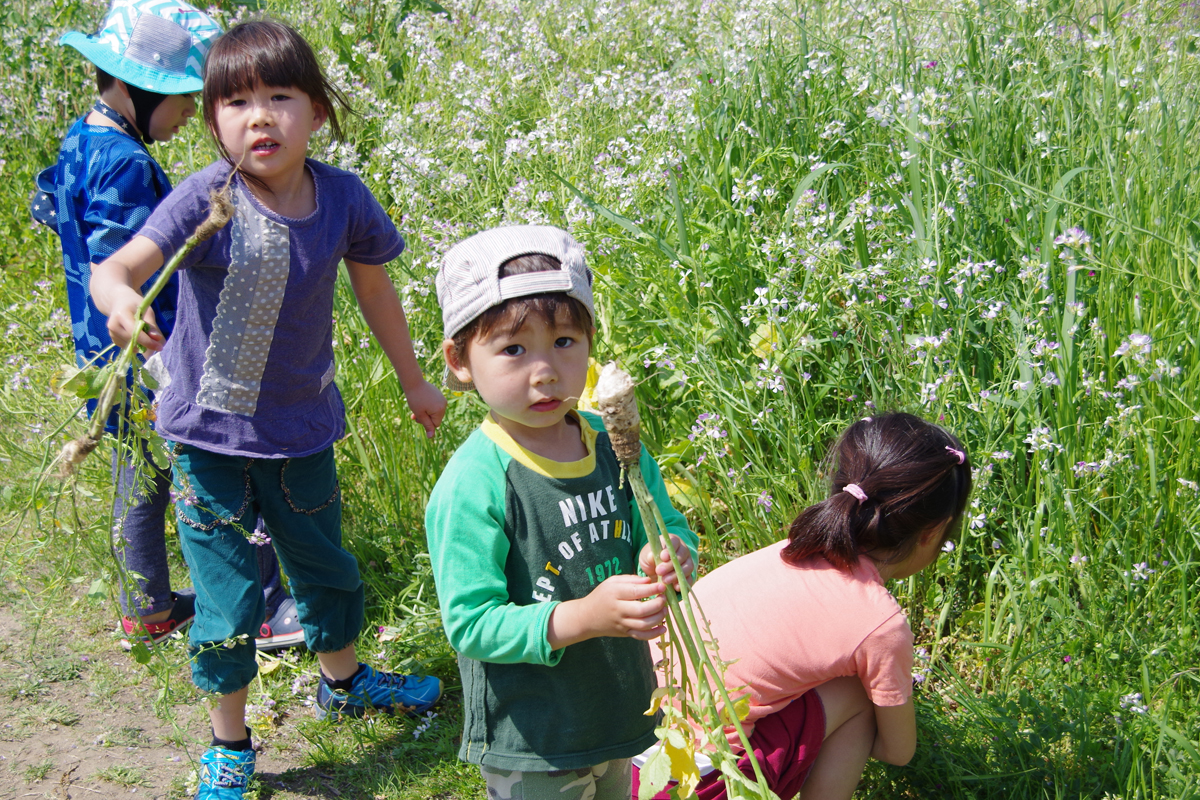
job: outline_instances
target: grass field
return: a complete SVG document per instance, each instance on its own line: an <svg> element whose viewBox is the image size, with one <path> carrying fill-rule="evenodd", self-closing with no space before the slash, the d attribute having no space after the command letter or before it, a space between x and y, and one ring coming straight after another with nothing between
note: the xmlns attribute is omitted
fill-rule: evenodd
<svg viewBox="0 0 1200 800"><path fill-rule="evenodd" d="M869 768L860 797L1181 798L1200 796L1200 647L1197 643L1200 549L1200 271L1200 6L1183 2L770 2L766 0L548 0L544 2L322 1L261 6L304 30L358 110L345 144L319 143L316 158L359 172L397 221L410 247L391 267L430 375L439 375L440 316L431 289L438 256L469 233L501 223L544 222L568 227L585 245L597 276L598 360L617 359L638 378L646 439L701 537L705 568L776 539L797 510L824 492L819 465L829 441L849 422L880 409L906 409L940 421L968 444L978 485L961 542L932 569L894 588L919 639L919 748L908 768ZM79 57L54 45L64 29L93 30L103 5L65 0L15 0L1 8L0 109L0 379L0 509L4 522L4 601L34 615L53 611L64 592L89 593L112 615L116 572L107 551L108 461L97 456L73 485L45 477L49 455L83 427L74 404L51 394L51 374L72 358L57 240L25 211L34 174L55 159L59 137L88 104L90 74ZM440 632L421 526L424 500L447 457L482 416L477 398L456 397L434 443L419 436L384 358L342 284L335 340L352 433L338 445L350 541L369 583L368 615L388 641L363 648L393 667L429 669L457 681L452 655ZM346 797L479 797L478 781L454 762L454 696L421 749L381 748L371 726L306 727L302 757L337 774ZM199 124L156 153L176 181L213 158ZM266 675L257 700L301 712L307 658ZM173 698L189 697L175 655L152 660L149 674ZM227 24L255 7L223 4Z"/></svg>

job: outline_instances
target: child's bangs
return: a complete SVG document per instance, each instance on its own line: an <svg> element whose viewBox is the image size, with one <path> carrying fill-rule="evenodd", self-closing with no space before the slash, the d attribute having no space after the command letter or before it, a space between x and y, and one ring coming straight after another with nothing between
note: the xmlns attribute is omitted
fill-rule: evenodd
<svg viewBox="0 0 1200 800"><path fill-rule="evenodd" d="M216 99L227 98L239 92L249 91L259 84L270 87L294 87L306 92L314 99L320 99L322 82L319 69L302 39L281 25L260 24L246 26L221 38L206 61L204 93Z"/></svg>
<svg viewBox="0 0 1200 800"><path fill-rule="evenodd" d="M282 88L295 86L300 89L301 64L276 48L257 50L239 48L230 53L205 76L205 91L210 89L215 99L225 99L238 93L251 91L257 85Z"/></svg>
<svg viewBox="0 0 1200 800"><path fill-rule="evenodd" d="M475 335L486 339L498 331L508 336L514 336L525 326L531 317L538 319L549 327L565 324L573 325L591 339L592 321L587 309L577 300L560 292L512 299L484 313L479 319L479 325Z"/></svg>

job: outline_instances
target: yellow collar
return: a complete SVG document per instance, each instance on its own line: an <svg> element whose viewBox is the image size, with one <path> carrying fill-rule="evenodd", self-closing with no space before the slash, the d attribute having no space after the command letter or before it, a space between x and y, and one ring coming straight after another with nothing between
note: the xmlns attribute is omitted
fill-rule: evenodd
<svg viewBox="0 0 1200 800"><path fill-rule="evenodd" d="M571 462L559 462L536 454L519 445L489 414L485 416L480 428L494 443L520 463L540 475L551 478L562 479L583 477L592 473L595 468L595 445L598 433L574 410L569 412L580 427L582 441L588 454L584 458Z"/></svg>

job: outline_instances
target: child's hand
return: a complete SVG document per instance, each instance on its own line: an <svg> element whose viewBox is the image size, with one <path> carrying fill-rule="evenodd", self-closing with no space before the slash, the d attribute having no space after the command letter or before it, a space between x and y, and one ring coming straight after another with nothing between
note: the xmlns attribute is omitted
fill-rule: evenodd
<svg viewBox="0 0 1200 800"><path fill-rule="evenodd" d="M428 438L433 438L436 429L441 423L448 403L441 391L423 378L419 384L405 391L405 397L412 413L410 417L424 427Z"/></svg>
<svg viewBox="0 0 1200 800"><path fill-rule="evenodd" d="M639 555L639 564L642 572L649 576L657 576L658 580L670 585L678 591L679 587L679 577L676 573L667 550L661 550L656 564L652 544L647 544ZM690 550L677 535L671 534L670 539L677 559L690 587L695 569Z"/></svg>
<svg viewBox="0 0 1200 800"><path fill-rule="evenodd" d="M615 575L605 580L584 598L564 602L554 608L548 623L547 636L551 648L558 649L582 641L603 636L624 637L646 640L661 636L665 631L664 621L666 612L663 584L642 576L628 575Z"/></svg>
<svg viewBox="0 0 1200 800"><path fill-rule="evenodd" d="M118 347L124 348L133 336L135 316L141 297L136 295L132 299L114 308L107 321L107 328L113 341ZM144 351L153 352L162 350L166 339L156 324L153 309L147 309L143 318L145 323L138 337L138 344Z"/></svg>

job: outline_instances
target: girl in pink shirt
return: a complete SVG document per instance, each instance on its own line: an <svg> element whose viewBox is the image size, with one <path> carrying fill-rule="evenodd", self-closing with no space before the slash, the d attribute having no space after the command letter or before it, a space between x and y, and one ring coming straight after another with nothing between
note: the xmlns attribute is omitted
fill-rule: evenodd
<svg viewBox="0 0 1200 800"><path fill-rule="evenodd" d="M910 414L894 413L859 421L846 430L831 454L833 477L830 497L803 510L790 527L788 538L728 563L702 578L692 590L708 620L723 661L735 660L725 673L728 686L750 694L750 709L745 728L772 790L784 800L797 796L803 786L805 798L850 798L870 757L901 766L911 760L917 740L912 694L913 635L904 614L885 586L887 580L907 578L932 564L957 529L971 489L971 469L963 445L947 431ZM701 800L727 797L719 772L709 771L696 790ZM746 775L754 776L748 758L738 764Z"/></svg>

